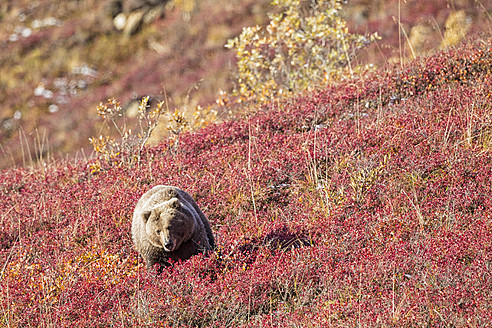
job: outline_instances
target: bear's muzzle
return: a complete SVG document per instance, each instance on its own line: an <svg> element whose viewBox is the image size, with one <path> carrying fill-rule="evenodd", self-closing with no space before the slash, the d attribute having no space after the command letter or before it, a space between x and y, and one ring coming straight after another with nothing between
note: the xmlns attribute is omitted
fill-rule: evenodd
<svg viewBox="0 0 492 328"><path fill-rule="evenodd" d="M163 246L164 250L169 251L167 252L171 252L174 251L175 247L175 245L172 240L167 241L163 242Z"/></svg>

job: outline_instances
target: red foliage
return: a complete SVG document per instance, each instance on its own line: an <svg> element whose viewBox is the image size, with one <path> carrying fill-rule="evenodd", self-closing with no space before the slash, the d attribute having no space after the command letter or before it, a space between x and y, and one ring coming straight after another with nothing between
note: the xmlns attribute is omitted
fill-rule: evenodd
<svg viewBox="0 0 492 328"><path fill-rule="evenodd" d="M384 71L260 110L257 114L183 135L176 150L166 144L145 150L140 167L105 167L100 173L90 173L86 163L70 164L60 161L57 167L33 171L7 170L0 176L0 252L1 322L11 326L211 326L215 327L238 326L484 326L491 321L492 207L490 178L492 174L492 94L492 49L490 41L480 41L416 62L402 72ZM210 257L199 255L164 270L160 276L147 272L132 245L130 231L132 210L141 194L156 184L177 185L192 194L210 219L219 247Z"/></svg>

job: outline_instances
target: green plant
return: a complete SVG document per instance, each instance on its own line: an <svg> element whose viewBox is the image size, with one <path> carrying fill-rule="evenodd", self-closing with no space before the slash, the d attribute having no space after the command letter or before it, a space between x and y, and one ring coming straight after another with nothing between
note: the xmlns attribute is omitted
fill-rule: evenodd
<svg viewBox="0 0 492 328"><path fill-rule="evenodd" d="M132 165L140 163L142 151L145 145L153 144L164 138L168 138L172 143L172 150L176 151L179 146L179 138L182 133L202 128L216 120L217 112L210 106L203 108L198 105L192 108L186 106L180 110L176 109L172 112L168 111L167 101L160 101L153 109L149 102L149 96L142 98L137 110L136 121L127 117L126 111L115 98L109 99L106 104L101 103L97 108L98 115L104 119L104 126L108 131L108 135L101 135L89 139L100 159L89 166L93 172L101 170L101 160L112 165L120 166L124 164ZM164 129L159 129L159 123L168 123L160 125ZM117 135L116 139L109 135ZM128 127L133 126L133 130Z"/></svg>
<svg viewBox="0 0 492 328"><path fill-rule="evenodd" d="M138 121L137 125L139 133L135 134L127 125L124 110L115 98L109 99L106 104L101 103L97 108L98 115L104 118L107 129L114 127L120 139L119 141L109 136L100 135L99 137L89 139L99 157L109 163L115 163L119 165L123 163L132 164L140 161L140 156L144 146L159 122L159 117L165 112L166 108L164 107L165 101L159 102L153 110L149 105L149 97L147 96L142 98L138 108ZM98 171L101 163L97 162L90 167L94 171Z"/></svg>
<svg viewBox="0 0 492 328"><path fill-rule="evenodd" d="M235 49L238 62L238 89L236 93L245 100L254 100L260 102L269 101L272 97L276 97L305 90L311 85L321 83L340 73L347 65L352 75L353 69L351 60L359 49L378 38L377 33L367 37L349 32L345 20L340 16L343 0L273 0L272 5L279 8L268 14L270 21L265 28L257 26L244 28L242 32L238 37L228 40L226 47Z"/></svg>
<svg viewBox="0 0 492 328"><path fill-rule="evenodd" d="M179 146L179 138L182 133L190 130L190 122L186 119L185 114L177 109L175 109L174 113L171 114L168 123L167 130L172 134L168 137L173 141L173 146L174 150L177 150Z"/></svg>

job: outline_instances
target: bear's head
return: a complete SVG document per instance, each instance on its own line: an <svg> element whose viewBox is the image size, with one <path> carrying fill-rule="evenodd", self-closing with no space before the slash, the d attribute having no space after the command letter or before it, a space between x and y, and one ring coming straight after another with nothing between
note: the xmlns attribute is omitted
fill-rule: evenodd
<svg viewBox="0 0 492 328"><path fill-rule="evenodd" d="M147 237L152 245L163 249L168 252L172 252L179 248L182 243L190 239L194 232L194 221L177 198L173 198L149 210L147 210L142 213L146 228Z"/></svg>

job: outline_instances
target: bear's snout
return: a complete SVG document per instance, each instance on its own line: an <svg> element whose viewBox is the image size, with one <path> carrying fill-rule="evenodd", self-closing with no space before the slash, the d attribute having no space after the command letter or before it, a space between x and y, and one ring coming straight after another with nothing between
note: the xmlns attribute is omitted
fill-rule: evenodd
<svg viewBox="0 0 492 328"><path fill-rule="evenodd" d="M169 252L173 251L174 249L174 242L173 244L172 240L170 240L164 243L164 249Z"/></svg>

